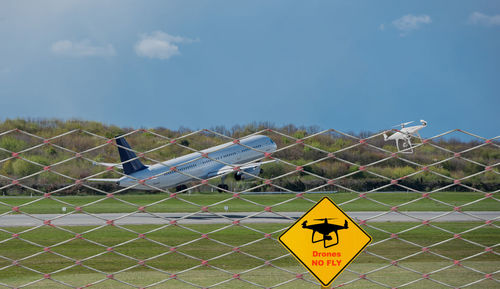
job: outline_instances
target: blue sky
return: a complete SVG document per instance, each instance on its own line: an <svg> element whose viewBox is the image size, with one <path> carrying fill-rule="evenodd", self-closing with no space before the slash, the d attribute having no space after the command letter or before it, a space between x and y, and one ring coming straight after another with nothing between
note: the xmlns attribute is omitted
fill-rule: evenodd
<svg viewBox="0 0 500 289"><path fill-rule="evenodd" d="M257 1L208 0L154 1L18 1L3 0L0 5L0 115L1 119L18 117L98 120L105 123L131 127L208 128L217 125L231 126L256 121L269 121L278 125L290 123L353 131L378 131L404 121L424 119L429 121L428 136L458 127L488 137L500 135L500 1L494 1Z"/></svg>

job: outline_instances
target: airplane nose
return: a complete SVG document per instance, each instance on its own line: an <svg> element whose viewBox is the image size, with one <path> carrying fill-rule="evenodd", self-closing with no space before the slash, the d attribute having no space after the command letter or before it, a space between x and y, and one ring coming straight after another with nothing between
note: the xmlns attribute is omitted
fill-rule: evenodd
<svg viewBox="0 0 500 289"><path fill-rule="evenodd" d="M270 141L271 146L271 150L272 152L276 151L277 147L276 143L271 139L269 139Z"/></svg>

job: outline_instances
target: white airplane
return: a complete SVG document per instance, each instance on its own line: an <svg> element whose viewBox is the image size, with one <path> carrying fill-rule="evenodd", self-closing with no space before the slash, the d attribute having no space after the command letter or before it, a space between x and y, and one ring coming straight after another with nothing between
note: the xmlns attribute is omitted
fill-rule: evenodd
<svg viewBox="0 0 500 289"><path fill-rule="evenodd" d="M401 126L401 129L396 132L388 137L385 131L383 135L385 141L394 140L396 144L398 151L402 153L413 153L413 146L411 142L411 137L417 137L420 139L422 139L418 132L418 131L427 126L427 122L424 120L420 120L421 125L406 127L409 124L413 123L413 121L408 122L404 123L394 126L395 127ZM403 142L403 149L401 150L399 146L399 142L401 139Z"/></svg>
<svg viewBox="0 0 500 289"><path fill-rule="evenodd" d="M232 142L213 147L160 163L148 166L141 163L126 140L122 137L116 139L121 164L97 163L96 164L121 168L126 176L116 179L89 179L89 181L100 182L112 182L122 187L130 187L135 189L146 190L164 189L176 187L176 191L183 191L187 189L186 183L203 179L222 176L222 182L218 186L220 190L228 190L228 186L224 182L226 176L231 172L235 172L234 176L237 181L254 178L262 172L260 165L274 161L258 162L253 162L264 157L266 153L276 152L277 146L269 137L261 135L255 135L240 140L239 144Z"/></svg>

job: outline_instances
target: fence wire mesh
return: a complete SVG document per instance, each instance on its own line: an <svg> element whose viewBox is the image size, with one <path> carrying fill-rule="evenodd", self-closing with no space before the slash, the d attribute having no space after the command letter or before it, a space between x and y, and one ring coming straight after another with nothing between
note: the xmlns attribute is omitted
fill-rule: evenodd
<svg viewBox="0 0 500 289"><path fill-rule="evenodd" d="M412 138L411 154L397 150L393 142L384 141L383 132L361 136L336 130L310 131L283 128L226 132L207 129L177 133L154 129L134 130L102 133L87 129L39 131L24 127L0 132L0 288L319 288L320 284L276 241L284 230L322 197L328 196L361 225L374 239L361 256L333 283L332 287L363 288L499 288L499 239L500 137L489 139L461 130L453 130L425 139ZM206 153L205 149L225 143L261 153L261 171L245 169L245 163L229 163L215 156L224 146ZM125 174L115 163L123 165L136 159L147 165L165 166L168 170L144 179ZM200 159L220 163L230 169L219 175L201 177L188 168ZM277 149L269 153L242 141L256 135L265 135L276 143ZM187 176L192 179L189 183L171 188L160 187L157 179L168 173ZM95 178L132 178L128 186L99 182ZM136 153L130 161L120 162L117 147ZM182 159L174 166L162 161L197 153L194 159ZM116 142L121 136L130 141L131 149Z"/></svg>

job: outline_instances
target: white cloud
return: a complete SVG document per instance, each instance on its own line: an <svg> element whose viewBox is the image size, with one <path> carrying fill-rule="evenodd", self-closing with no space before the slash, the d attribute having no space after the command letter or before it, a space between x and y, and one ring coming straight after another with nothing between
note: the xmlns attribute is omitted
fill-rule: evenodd
<svg viewBox="0 0 500 289"><path fill-rule="evenodd" d="M51 45L51 51L55 54L80 57L89 56L114 56L116 53L114 47L110 44L103 46L96 46L91 44L89 40L83 40L79 42L75 42L68 40L61 40L56 42Z"/></svg>
<svg viewBox="0 0 500 289"><path fill-rule="evenodd" d="M180 54L178 44L182 44L191 43L199 40L194 40L178 36L173 36L168 34L161 31L155 31L149 34L143 34L139 37L142 38L135 44L134 49L138 56L152 58L164 59L168 59L173 56Z"/></svg>
<svg viewBox="0 0 500 289"><path fill-rule="evenodd" d="M469 17L469 23L482 25L487 26L491 26L500 25L500 14L495 15L491 16L483 14L479 12L473 12Z"/></svg>
<svg viewBox="0 0 500 289"><path fill-rule="evenodd" d="M416 15L409 14L404 16L393 21L392 23L396 28L404 33L400 34L403 36L410 31L419 29L423 24L430 24L432 21L430 16L428 15L420 15L416 16Z"/></svg>
<svg viewBox="0 0 500 289"><path fill-rule="evenodd" d="M385 25L384 24L380 24L379 26L379 30L382 31L386 30L385 29Z"/></svg>

